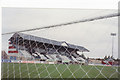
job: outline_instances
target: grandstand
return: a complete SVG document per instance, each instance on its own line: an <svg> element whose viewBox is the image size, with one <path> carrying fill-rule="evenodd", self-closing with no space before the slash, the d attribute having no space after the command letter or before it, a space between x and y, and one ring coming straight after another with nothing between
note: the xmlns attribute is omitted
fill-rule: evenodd
<svg viewBox="0 0 120 80"><path fill-rule="evenodd" d="M119 13L118 15L116 10L67 10L61 11L63 10L58 10L54 12L52 9L52 13L59 14L61 14L57 16L48 12L44 15L42 15L45 10L41 9L43 10L39 11L43 13L38 14L38 11L32 11L30 13L29 11L30 15L21 15L13 19L13 16L17 14L15 14L12 16L11 12L15 10L9 10L10 12L10 17L4 17L5 23L3 28L7 31L3 31L2 36L2 42L3 40L2 47L2 56L1 75L2 79L6 78L7 79L13 80L22 79L29 79L50 80L48 79L54 80L52 79L64 80L68 79L75 80L96 80L100 78L100 80L117 80L118 76L120 73L118 69L119 67L119 59L114 59L115 55L118 53L117 48L117 39L115 39L115 44L113 50L114 55L112 57L107 56L109 55L111 56L111 40L110 33L113 32L117 34L118 27L115 27L117 23L111 25L110 23L115 23L113 22L117 20L117 18L120 14ZM90 49L91 53L86 54L87 56L84 55L85 52L89 52L89 50L77 44L85 45ZM20 13L22 12L20 8L17 13L18 15L20 9ZM76 46L75 44L71 44L68 42L76 43ZM25 9L23 12L24 13L25 11L29 12ZM16 21L17 18L21 21ZM9 11L4 11L6 12L2 14L7 14L5 13ZM34 25L30 23L35 22ZM9 39L9 45L7 45L8 43L7 43ZM30 14L33 14L32 18ZM13 24L16 22L18 24ZM8 25L10 29L7 28ZM25 26L30 26L28 27L23 27ZM35 27L35 26L39 26L40 27ZM11 30L10 33L8 30ZM42 36L43 37L38 37L38 36ZM89 16L88 12L90 12ZM63 12L64 14L61 15ZM32 13L35 12L35 14ZM20 20L22 19L23 21ZM10 24L13 23L12 25ZM20 26L22 27L17 27ZM45 37L47 38L42 38ZM50 40L53 39L55 40Z"/></svg>
<svg viewBox="0 0 120 80"><path fill-rule="evenodd" d="M18 54L19 58L22 54L25 58L31 58L31 60L49 61L56 61L61 63L68 62L66 63L73 62L79 62L77 63L85 62L85 58L84 60L77 52L79 51L80 52L89 52L89 50L81 46L79 46L71 44L65 42L61 42L53 40L43 38L39 37L38 37L31 35L20 33L15 33L9 40L13 47L14 46L18 52ZM9 50L8 52L10 52Z"/></svg>

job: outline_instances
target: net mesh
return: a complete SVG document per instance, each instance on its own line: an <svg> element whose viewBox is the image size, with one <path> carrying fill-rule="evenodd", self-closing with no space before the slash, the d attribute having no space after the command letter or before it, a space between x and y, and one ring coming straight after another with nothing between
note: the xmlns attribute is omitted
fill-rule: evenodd
<svg viewBox="0 0 120 80"><path fill-rule="evenodd" d="M89 48L82 46L77 45L66 42L66 40L71 41L70 39L75 38L74 40L79 42L80 39L78 38L79 36L78 32L81 31L80 33L84 35L84 34L81 29L76 27L75 31L69 25L66 27L60 28L47 29L43 30L33 31L29 32L15 33L11 35L6 35L3 37L6 42L8 44L6 48L8 48L8 53L9 54L5 55L5 52L2 52L2 62L2 78L30 78L28 79L35 78L44 78L42 79L51 78L49 79L55 78L59 78L64 80L66 78L72 78L76 80L78 79L91 78L97 79L98 78L106 78L104 79L109 80L112 78L117 78L120 73L118 70L119 66L118 65L118 60L111 57L103 58L102 59L98 58L88 58L84 55L88 54L92 54L90 49L94 47L89 46ZM108 27L105 29L106 33L96 32L97 31L102 30L104 29L100 28L91 27L91 28L96 30L91 30L91 34L93 38L90 38L91 43L94 38L95 40L96 35L100 36L99 37L103 36L103 38L106 38L102 35L110 32L111 32ZM90 23L93 25L97 26L101 22L109 21L108 22L114 18L110 19L108 19L92 22ZM111 53L111 43L107 45L106 50L105 54L110 53ZM86 30L88 30L86 32L90 30L90 28L86 27L85 28L81 27ZM81 40L85 41L82 43L88 43L88 41L82 39L82 36ZM97 38L98 42L102 39ZM70 27L69 30L71 31L68 32L68 27ZM56 36L58 38L54 40L53 40ZM70 32L74 31L75 33L75 34ZM64 33L64 37L59 37L63 35ZM83 26L87 24L85 23L84 22ZM117 31L117 28L115 28L115 31ZM99 45L93 45L97 47ZM44 36L44 37L40 37L40 36ZM47 38L43 38L45 37L49 37ZM72 36L71 37L71 38L68 37ZM60 39L63 38L65 39Z"/></svg>

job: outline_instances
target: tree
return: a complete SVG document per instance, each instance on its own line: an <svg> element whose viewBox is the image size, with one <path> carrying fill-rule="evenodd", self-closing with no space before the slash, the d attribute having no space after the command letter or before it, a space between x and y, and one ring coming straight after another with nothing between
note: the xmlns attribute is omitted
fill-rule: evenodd
<svg viewBox="0 0 120 80"><path fill-rule="evenodd" d="M112 57L108 56L108 60L109 59Z"/></svg>
<svg viewBox="0 0 120 80"><path fill-rule="evenodd" d="M107 60L109 58L106 56L105 55L104 60Z"/></svg>
<svg viewBox="0 0 120 80"><path fill-rule="evenodd" d="M111 55L111 59L114 59L113 55L112 57Z"/></svg>

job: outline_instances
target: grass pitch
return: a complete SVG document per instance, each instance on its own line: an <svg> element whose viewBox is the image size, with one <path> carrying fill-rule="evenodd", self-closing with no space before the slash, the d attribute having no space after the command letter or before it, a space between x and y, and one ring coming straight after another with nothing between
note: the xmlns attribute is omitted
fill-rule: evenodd
<svg viewBox="0 0 120 80"><path fill-rule="evenodd" d="M40 64L36 63L38 64L32 63L2 63L2 71L1 69L2 78L118 78L118 72L116 71L117 69L117 67L107 66L97 66L83 65L73 64L75 65L71 64L70 65L64 64Z"/></svg>

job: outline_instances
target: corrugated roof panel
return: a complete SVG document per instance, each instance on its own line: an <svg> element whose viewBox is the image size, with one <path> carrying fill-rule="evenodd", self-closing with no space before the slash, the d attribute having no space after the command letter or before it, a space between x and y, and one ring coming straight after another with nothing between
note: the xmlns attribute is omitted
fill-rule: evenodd
<svg viewBox="0 0 120 80"><path fill-rule="evenodd" d="M14 37L19 35L24 39L36 41L44 43L52 44L55 45L62 46L63 42L61 42L53 40L43 38L39 37L26 34L20 33L16 33L12 36ZM89 52L89 50L81 46L79 46L71 44L64 42L69 46L66 46L66 47L79 50L80 51L85 52L83 51Z"/></svg>

